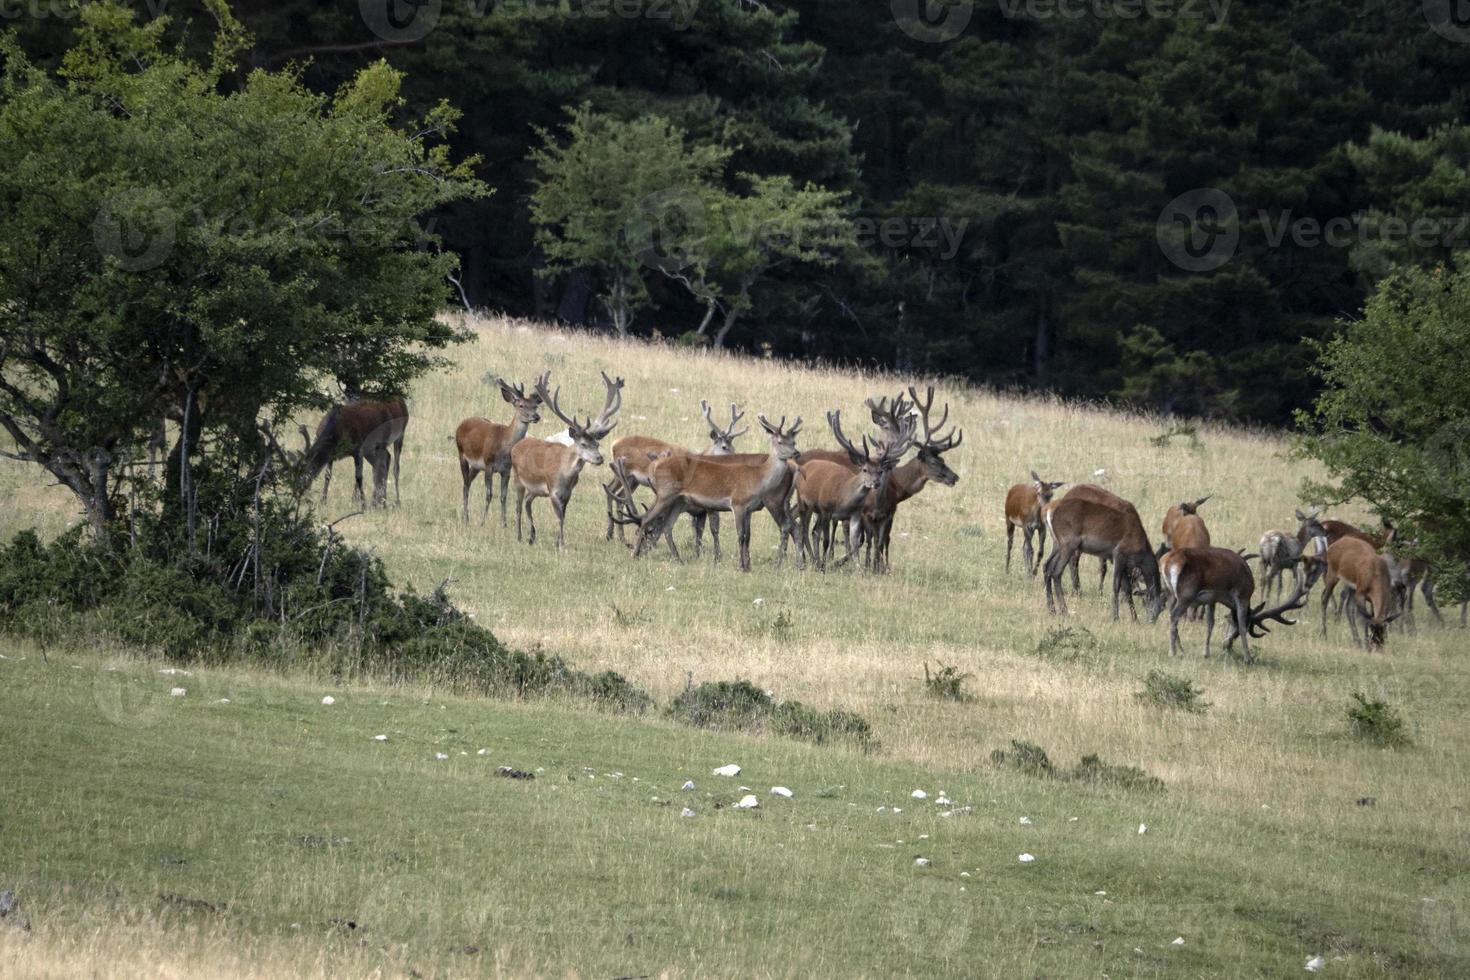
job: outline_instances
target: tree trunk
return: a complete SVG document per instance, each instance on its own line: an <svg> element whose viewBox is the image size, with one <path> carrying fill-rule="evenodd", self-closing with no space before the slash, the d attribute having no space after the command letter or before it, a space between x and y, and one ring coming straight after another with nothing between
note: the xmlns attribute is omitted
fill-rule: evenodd
<svg viewBox="0 0 1470 980"><path fill-rule="evenodd" d="M724 348L729 334L735 325L748 300L749 290L751 285L750 280L742 283L738 297L729 305L722 325L715 337L714 344L717 348Z"/></svg>
<svg viewBox="0 0 1470 980"><path fill-rule="evenodd" d="M701 337L705 337L716 313L717 305L717 301L712 295L708 300L704 316L697 329L696 334Z"/></svg>

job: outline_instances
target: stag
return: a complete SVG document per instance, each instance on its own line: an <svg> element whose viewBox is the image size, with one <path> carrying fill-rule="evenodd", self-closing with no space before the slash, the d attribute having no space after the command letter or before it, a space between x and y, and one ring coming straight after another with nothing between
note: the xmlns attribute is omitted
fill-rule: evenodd
<svg viewBox="0 0 1470 980"><path fill-rule="evenodd" d="M679 451L652 463L651 476L656 498L639 531L634 551L635 557L641 556L651 535L686 509L731 512L736 522L742 571L750 571L750 525L753 512L767 505L767 496L792 480L790 461L797 456L795 441L802 419L798 416L788 430L784 416L780 423L772 423L763 414L757 419L770 440L772 452L749 459L745 455L715 458Z"/></svg>
<svg viewBox="0 0 1470 980"><path fill-rule="evenodd" d="M1179 653L1179 621L1186 612L1203 607L1206 626L1204 657L1209 659L1216 605L1225 606L1231 625L1226 640L1227 651L1237 636L1242 640L1244 661L1253 662L1249 641L1251 637L1260 638L1270 631L1265 623L1275 620L1290 626L1296 623L1284 615L1305 605L1307 589L1299 585L1287 601L1268 610L1264 602L1253 608L1250 603L1256 585L1246 557L1232 550L1206 546L1201 548L1175 547L1160 562L1162 578L1174 603L1170 615L1170 656Z"/></svg>
<svg viewBox="0 0 1470 980"><path fill-rule="evenodd" d="M606 389L606 402L596 418L589 418L585 423L563 412L559 404L559 386L554 393L548 390L549 372L542 375L535 384L535 392L557 417L564 422L573 441L572 446L529 437L519 441L511 448L512 470L516 486L517 536L521 541L523 512L529 527L528 543L535 544L536 531L532 506L536 498L548 497L558 521L557 547L563 549L566 508L584 465L601 465L604 460L598 444L617 424L614 418L621 405L623 378L611 379L602 371L602 379Z"/></svg>
<svg viewBox="0 0 1470 980"><path fill-rule="evenodd" d="M1034 575L1038 571L1045 554L1046 530L1042 515L1043 508L1051 502L1055 490L1066 483L1044 481L1035 470L1030 470L1032 482L1013 485L1007 493L1004 506L1007 534L1006 573L1011 568L1014 534L1019 527L1023 534L1023 558L1029 575ZM1033 551L1032 535L1037 534L1039 550Z"/></svg>
<svg viewBox="0 0 1470 980"><path fill-rule="evenodd" d="M496 379L503 399L511 406L514 413L513 421L508 425L494 422L482 417L467 418L460 423L455 434L462 480L462 521L469 522L468 499L472 483L478 475L484 474L485 499L481 523L485 522L493 497L492 474L500 477L502 527L508 526L507 510L508 486L511 470L511 452L513 447L526 437L530 426L541 421L539 410L543 398L535 391L526 395L523 383L512 387L503 380Z"/></svg>
<svg viewBox="0 0 1470 980"><path fill-rule="evenodd" d="M882 450L875 456L867 438L863 435L861 451L852 444L841 430L840 412L828 412L828 422L838 442L847 453L854 470L826 460L813 460L799 465L795 483L801 549L812 554L814 565L824 569L834 547L835 527L839 522L843 526L846 560L851 560L855 551L852 524L860 520L860 511L871 492L885 485L891 472L914 442L914 422L906 418L899 430L878 446ZM809 524L815 515L820 547L814 548L809 538Z"/></svg>
<svg viewBox="0 0 1470 980"><path fill-rule="evenodd" d="M1152 623L1163 609L1164 598L1160 581L1158 561L1136 510L1130 505L1125 509L1083 498L1068 496L1051 508L1047 515L1047 523L1054 542L1053 551L1044 568L1048 611L1068 613L1061 580L1062 573L1080 552L1108 558L1113 562L1112 616L1115 622L1119 619L1119 596L1126 595L1132 617L1137 620L1132 584L1136 575L1144 584L1145 608Z"/></svg>
<svg viewBox="0 0 1470 980"><path fill-rule="evenodd" d="M399 472L405 431L409 420L409 409L403 400L378 401L360 400L334 406L319 423L314 439L309 437L305 426L299 427L305 446L298 490L304 492L324 470L322 501L327 501L334 461L352 456L355 468L355 485L353 499L367 506L362 483L364 458L372 464L374 476L373 505L386 505L387 466L391 463L394 486L395 505L402 502L399 493Z"/></svg>
<svg viewBox="0 0 1470 980"><path fill-rule="evenodd" d="M1328 604L1338 583L1343 581L1351 590L1348 618L1355 643L1360 643L1357 622L1359 616L1365 621L1361 642L1365 649L1382 646L1388 627L1402 613L1394 611L1395 599L1392 575L1388 560L1376 552L1370 542L1358 537L1342 536L1327 549L1322 610L1321 634L1326 637Z"/></svg>

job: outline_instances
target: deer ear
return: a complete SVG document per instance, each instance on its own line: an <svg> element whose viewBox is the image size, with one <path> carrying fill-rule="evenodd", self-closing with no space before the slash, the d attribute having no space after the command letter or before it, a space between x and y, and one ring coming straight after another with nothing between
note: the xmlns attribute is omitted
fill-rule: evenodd
<svg viewBox="0 0 1470 980"><path fill-rule="evenodd" d="M506 402L514 404L515 400L515 396L513 390L502 381L498 383L503 398Z"/></svg>
<svg viewBox="0 0 1470 980"><path fill-rule="evenodd" d="M1305 522L1309 517L1298 508L1295 512L1296 519L1301 522Z"/></svg>
<svg viewBox="0 0 1470 980"><path fill-rule="evenodd" d="M1044 482L1039 476L1034 469L1029 472L1033 481L1034 482L1040 484Z"/></svg>

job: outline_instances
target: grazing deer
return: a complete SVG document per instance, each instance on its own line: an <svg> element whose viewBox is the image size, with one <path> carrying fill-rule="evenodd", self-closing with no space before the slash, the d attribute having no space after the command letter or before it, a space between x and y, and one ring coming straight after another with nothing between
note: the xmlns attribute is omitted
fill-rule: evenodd
<svg viewBox="0 0 1470 980"><path fill-rule="evenodd" d="M373 506L385 505L388 463L392 468L395 503L401 503L399 492L399 472L405 431L409 420L408 407L403 400L378 401L360 400L334 406L319 423L313 440L309 438L305 426L299 427L306 446L302 460L303 468L298 490L303 493L325 469L322 502L326 501L330 485L332 466L336 460L352 456L355 467L355 486L353 499L367 505L362 484L364 458L372 464L374 475Z"/></svg>
<svg viewBox="0 0 1470 980"><path fill-rule="evenodd" d="M654 462L651 473L656 499L640 528L634 552L635 557L641 556L652 531L656 533L665 521L672 522L684 509L697 508L708 511L731 511L736 522L742 571L750 571L750 518L754 511L768 505L767 495L792 480L790 461L797 456L795 441L802 419L798 416L788 430L784 419L774 424L761 414L757 420L770 439L771 452L751 460L745 455L721 458L678 452Z"/></svg>
<svg viewBox="0 0 1470 980"><path fill-rule="evenodd" d="M911 417L912 408L918 408L924 435L916 440L917 454L910 461L894 468L885 483L868 495L861 513L861 539L866 549L865 566L876 573L889 568L889 548L897 506L917 494L931 481L944 486L955 486L959 478L943 459L943 455L963 444L963 431L956 429L941 437L948 415L947 403L938 424L931 424L930 415L934 399L934 388L930 385L925 399L920 399L914 387L908 388L911 402L905 403L900 394L890 406L886 399L867 403L878 426L891 436L900 431L904 419Z"/></svg>
<svg viewBox="0 0 1470 980"><path fill-rule="evenodd" d="M841 431L840 412L828 412L828 422L838 442L847 453L857 472L826 460L813 460L799 466L795 483L802 551L810 552L817 569L823 569L830 557L834 543L834 528L839 522L843 528L846 559L850 561L855 551L852 525L860 519L860 512L871 491L883 486L902 456L913 444L914 424L912 419L905 419L902 427L887 441L879 441L881 451L875 456L866 436L862 439L862 449L858 450ZM809 523L815 514L820 547L813 547L809 537Z"/></svg>
<svg viewBox="0 0 1470 980"><path fill-rule="evenodd" d="M1051 508L1045 517L1054 542L1052 554L1044 567L1048 610L1055 613L1057 604L1063 614L1068 613L1061 580L1063 572L1078 553L1110 557L1113 562L1112 612L1114 621L1119 619L1119 596L1125 594L1135 621L1138 615L1133 600L1133 579L1136 575L1144 585L1145 606L1150 622L1156 620L1164 604L1158 561L1136 510L1130 505L1125 509L1083 498L1068 496Z"/></svg>
<svg viewBox="0 0 1470 980"><path fill-rule="evenodd" d="M548 497L558 521L557 548L565 546L564 532L566 508L584 464L601 465L604 460L598 444L617 424L614 418L621 406L623 378L611 379L602 371L602 377L606 390L606 402L598 416L584 423L562 411L559 405L559 386L555 393L548 391L549 371L536 381L535 391L545 405L565 424L575 444L570 447L531 437L523 438L511 448L512 470L516 486L517 536L521 540L523 512L529 527L528 543L535 544L536 531L532 506L536 498Z"/></svg>
<svg viewBox="0 0 1470 980"><path fill-rule="evenodd" d="M1369 542L1360 538L1344 536L1328 547L1326 555L1321 632L1326 637L1328 605L1337 584L1343 581L1351 590L1348 617L1355 644L1360 642L1356 620L1360 617L1365 621L1361 642L1365 649L1382 645L1386 636L1387 626L1401 615L1395 609L1395 593L1389 561L1377 553Z"/></svg>
<svg viewBox="0 0 1470 980"><path fill-rule="evenodd" d="M1051 501L1055 490L1066 484L1062 482L1046 482L1033 469L1030 473L1033 482L1013 485L1007 493L1004 506L1007 533L1006 572L1010 571L1015 531L1020 528L1023 534L1023 558L1028 574L1036 574L1045 555L1046 531L1042 516L1042 508ZM1033 551L1033 532L1039 536L1039 550Z"/></svg>
<svg viewBox="0 0 1470 980"><path fill-rule="evenodd" d="M612 448L612 458L623 462L625 470L634 489L639 486L651 487L650 469L654 461L682 448L665 441L645 436L626 436L614 442ZM735 429L744 413L739 412L735 403L730 405L730 423L724 426L716 422L707 401L701 400L701 409L708 426L708 433L711 444L705 455L712 456L729 456L734 454L734 440L749 431L749 427ZM708 516L716 562L720 557L719 534L719 520L717 515L691 510L690 514L695 528L695 557L701 554L704 522ZM607 530L607 540L612 540L615 525L619 538L626 543L622 528L628 522L611 520L611 514ZM670 541L672 527L666 536Z"/></svg>
<svg viewBox="0 0 1470 980"><path fill-rule="evenodd" d="M500 486L502 527L508 526L507 510L508 486L511 470L511 449L527 435L530 426L541 421L539 410L543 398L535 391L526 395L523 383L512 387L503 380L496 379L503 399L513 408L514 416L510 425L497 423L482 417L467 418L460 423L455 434L462 480L462 521L469 523L468 499L471 486L477 475L484 474L485 499L481 523L485 521L493 497L492 476L499 476Z"/></svg>
<svg viewBox="0 0 1470 980"><path fill-rule="evenodd" d="M1210 499L1210 495L1194 501L1184 501L1170 507L1166 513L1162 525L1162 541L1159 553L1160 555L1177 547L1191 547L1197 545L1186 545L1176 544L1173 539L1176 526L1184 519L1190 517L1197 517L1198 508ZM1204 546L1208 546L1207 539Z"/></svg>
<svg viewBox="0 0 1470 980"><path fill-rule="evenodd" d="M1304 544L1284 531L1272 530L1265 533L1259 541L1260 579L1261 595L1268 595L1274 581L1277 595L1281 593L1284 584L1283 573L1289 569L1293 576L1293 590L1300 586L1303 576Z"/></svg>
<svg viewBox="0 0 1470 980"><path fill-rule="evenodd" d="M1139 518L1137 512L1131 502L1096 484L1080 484L1075 486L1064 495L1063 499L1083 499L1132 513L1134 517ZM1080 565L1081 551L1073 557L1071 564L1071 575L1074 594L1080 595ZM1109 555L1099 555L1100 563L1099 594L1104 590L1111 559ZM1054 500L1042 507L1042 518L1045 523L1048 512L1057 506L1061 501Z"/></svg>
<svg viewBox="0 0 1470 980"><path fill-rule="evenodd" d="M1431 575L1432 566L1424 559L1398 554L1394 547L1396 540L1385 549L1384 555L1389 562L1399 606L1403 612L1405 623L1410 631L1415 631L1414 611L1415 591L1419 591L1438 625L1443 626L1444 620L1435 600L1434 581Z"/></svg>
<svg viewBox="0 0 1470 980"><path fill-rule="evenodd" d="M649 509L649 505L643 505L641 511L635 497L637 484L628 470L626 460L613 458L608 462L612 478L603 484L609 523L620 527L631 526L636 530L642 527ZM672 535L670 526L666 525L663 530L671 553L676 560L682 560Z"/></svg>
<svg viewBox="0 0 1470 980"><path fill-rule="evenodd" d="M1227 549L1175 547L1164 556L1160 563L1162 578L1174 602L1170 615L1170 656L1179 653L1179 622L1185 613L1202 607L1206 624L1204 658L1209 659L1216 605L1225 606L1231 625L1225 644L1228 651L1237 635L1241 640L1245 662L1253 662L1248 639L1263 637L1268 630L1265 624L1272 620L1294 626L1296 621L1285 618L1285 613L1304 607L1306 590L1299 584L1287 601L1267 611L1264 603L1252 608L1250 604L1256 584L1245 555Z"/></svg>

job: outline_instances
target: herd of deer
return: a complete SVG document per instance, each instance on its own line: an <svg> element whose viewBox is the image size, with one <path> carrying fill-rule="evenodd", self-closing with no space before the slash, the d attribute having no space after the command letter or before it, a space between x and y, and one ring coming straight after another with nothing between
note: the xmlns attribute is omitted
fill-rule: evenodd
<svg viewBox="0 0 1470 980"><path fill-rule="evenodd" d="M1110 563L1113 568L1113 619L1119 618L1119 596L1126 597L1136 620L1133 597L1141 594L1152 623L1170 600L1171 656L1179 651L1179 621L1186 613L1203 613L1206 623L1204 656L1209 658L1216 605L1225 607L1230 624L1227 650L1239 636L1246 661L1252 660L1248 638L1264 636L1268 622L1296 623L1285 614L1304 607L1314 583L1323 579L1321 631L1325 637L1330 602L1340 584L1344 593L1337 611L1345 609L1353 637L1366 648L1383 645L1389 624L1411 610L1417 588L1437 621L1442 623L1427 562L1394 553L1395 530L1375 535L1341 521L1320 519L1317 512L1296 511L1297 533L1270 530L1261 537L1257 555L1215 546L1199 509L1210 497L1173 504L1163 517L1161 546L1153 550L1135 505L1100 486L1082 483L1058 498L1054 494L1064 483L1044 481L1032 470L1032 482L1013 485L1004 501L1007 530L1006 570L1010 569L1016 530L1023 534L1023 556L1029 574L1043 573L1049 611L1067 611L1061 576L1070 566L1074 591L1080 591L1078 564L1083 553L1101 558L1104 579ZM1249 564L1251 558L1259 559L1259 587L1264 598L1274 586L1279 599L1285 572L1292 572L1292 594L1274 607L1251 603L1258 584ZM1052 555L1043 562L1047 535L1053 538Z"/></svg>
<svg viewBox="0 0 1470 980"><path fill-rule="evenodd" d="M1344 523L1297 511L1298 532L1267 531L1256 555L1214 546L1200 509L1209 497L1170 506L1162 524L1162 544L1154 550L1135 505L1099 485L1081 484L1056 497L1064 483L1043 481L1033 470L1031 482L1014 485L1005 496L1008 572L1018 529L1028 573L1043 573L1048 611L1067 613L1062 574L1070 567L1073 592L1080 592L1079 563L1084 553L1101 559L1101 590L1112 567L1112 615L1116 621L1124 599L1136 621L1135 596L1141 596L1150 622L1156 621L1170 600L1170 655L1178 653L1180 618L1202 615L1206 624L1204 655L1210 656L1216 606L1224 606L1228 619L1227 650L1239 637L1246 661L1252 660L1249 639L1265 636L1272 622L1295 624L1286 614L1305 606L1310 589L1323 578L1323 635L1330 601L1339 584L1354 640L1367 647L1383 644L1388 625L1411 609L1417 587L1437 620L1442 620L1425 563L1393 553L1394 531L1376 536ZM943 459L964 437L948 425L948 405L934 422L932 386L922 399L912 386L908 392L864 402L876 431L854 443L843 430L840 411L829 411L826 419L839 448L798 450L795 440L803 422L756 417L770 444L768 453L736 453L742 414L732 403L728 425L717 422L708 403L700 402L711 445L701 453L647 436L625 436L611 444L610 478L604 485L608 541L635 527L634 557L663 541L678 559L672 528L681 513L691 515L696 557L702 553L704 528L710 527L715 561L720 561L719 514L730 512L736 524L740 570L750 571L751 517L764 508L779 529L778 568L794 541L798 567L842 565L859 559L872 571L886 571L895 510L931 481L953 487L959 478ZM468 522L470 489L477 476L485 478L484 523L494 497L493 479L499 477L502 526L508 526L508 489L515 486L518 540L536 541L533 501L547 497L558 522L557 546L564 546L566 509L584 466L604 464L601 444L616 426L624 382L601 374L607 397L599 413L584 420L563 410L546 372L527 390L499 379L497 386L514 415L508 424L474 416L461 422L454 436L462 480L461 520ZM353 457L356 468L355 498L366 504L361 482L364 461L373 467L375 504L385 504L390 467L395 493L408 409L404 402L355 401L331 409L313 436L304 428L303 489L338 458ZM1248 561L1260 559L1259 591L1281 595L1286 571L1292 574L1293 592L1277 605L1251 604L1259 583ZM546 407L566 430L545 440L528 435ZM635 496L642 487L653 491L653 503L640 505ZM839 528L843 552L833 560Z"/></svg>

